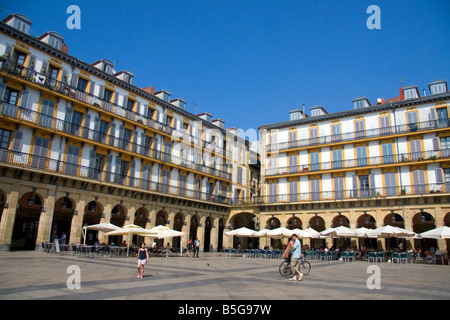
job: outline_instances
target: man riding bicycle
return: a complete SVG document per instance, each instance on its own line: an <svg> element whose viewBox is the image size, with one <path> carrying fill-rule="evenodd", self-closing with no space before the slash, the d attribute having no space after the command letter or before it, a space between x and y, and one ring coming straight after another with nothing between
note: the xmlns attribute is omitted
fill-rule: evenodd
<svg viewBox="0 0 450 320"><path fill-rule="evenodd" d="M292 234L292 239L289 243L287 248L284 254L283 255L284 258L288 258L287 254L285 254L291 250L292 250L291 260L290 265L290 267L294 275L294 277L293 277L288 280L293 281L301 281L303 277L303 275L298 269L298 260L302 257L300 241L298 239L296 234Z"/></svg>

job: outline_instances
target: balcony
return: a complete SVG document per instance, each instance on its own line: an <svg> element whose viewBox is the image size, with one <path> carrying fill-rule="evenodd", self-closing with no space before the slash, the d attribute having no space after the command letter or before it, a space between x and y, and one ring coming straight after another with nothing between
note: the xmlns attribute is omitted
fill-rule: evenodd
<svg viewBox="0 0 450 320"><path fill-rule="evenodd" d="M49 77L45 74L39 73L33 70L5 59L0 60L0 71L11 76L15 76L51 91L60 94L98 109L98 111L105 111L137 123L161 133L171 136L172 140L178 141L180 137L189 137L187 143L193 143L197 146L202 146L201 140L184 130L179 130L153 119L144 116L138 113L128 110L121 106L105 100L99 97L83 91L79 90L68 83L68 78L63 81L58 81ZM213 149L217 154L226 155L225 149L216 146L212 146L208 142L208 150Z"/></svg>
<svg viewBox="0 0 450 320"><path fill-rule="evenodd" d="M356 141L375 138L386 137L396 135L414 133L438 129L450 128L450 121L447 119L439 119L437 120L432 120L408 124L403 124L389 127L372 129L361 131L352 132L335 135L324 136L298 140L279 143L274 145L267 145L267 152L285 152L303 148L347 142L358 142Z"/></svg>
<svg viewBox="0 0 450 320"><path fill-rule="evenodd" d="M374 157L363 158L326 162L283 167L265 169L266 176L297 175L331 170L356 169L360 168L386 165L386 166L395 164L398 165L408 165L417 164L418 162L435 161L446 159L450 159L450 149L439 150L420 152L406 153L395 155L378 156Z"/></svg>
<svg viewBox="0 0 450 320"><path fill-rule="evenodd" d="M86 139L104 145L108 145L117 149L133 153L162 162L180 166L204 173L213 175L227 180L231 180L231 173L190 161L152 148L97 131L56 118L45 115L20 106L13 105L3 102L0 106L0 116L15 119L22 123L27 123L35 127L45 128L59 132L62 135L67 135L74 136L78 138Z"/></svg>
<svg viewBox="0 0 450 320"><path fill-rule="evenodd" d="M96 182L133 188L143 191L149 191L153 193L157 193L204 201L217 204L229 205L233 201L224 196L189 189L152 181L145 179L112 171L103 170L102 168L94 168L70 163L50 158L42 157L20 152L12 151L5 149L0 149L0 164L8 164L15 167L32 168L32 170L40 170L46 174L66 177L70 176L79 178L86 182L86 179L90 179Z"/></svg>
<svg viewBox="0 0 450 320"><path fill-rule="evenodd" d="M236 200L235 198L232 204L239 205L252 205L293 204L323 202L327 204L344 201L375 200L387 199L410 198L418 195L422 196L426 195L431 196L446 195L450 193L450 182L440 183L413 185L408 185L393 187L380 187L360 188L332 191L310 192L305 192L289 194L281 194L261 196L250 198Z"/></svg>

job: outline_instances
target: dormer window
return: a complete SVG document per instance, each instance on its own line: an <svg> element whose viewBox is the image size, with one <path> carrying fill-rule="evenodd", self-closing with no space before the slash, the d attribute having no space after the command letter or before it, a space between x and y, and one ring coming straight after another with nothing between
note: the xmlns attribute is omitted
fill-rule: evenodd
<svg viewBox="0 0 450 320"><path fill-rule="evenodd" d="M32 23L26 16L19 14L12 14L2 21L6 23L6 24L24 33L29 35L30 28Z"/></svg>
<svg viewBox="0 0 450 320"><path fill-rule="evenodd" d="M62 44L64 40L64 39L61 35L56 32L52 32L54 31L50 32L47 32L38 38L38 39L47 44L58 50L61 50Z"/></svg>
<svg viewBox="0 0 450 320"><path fill-rule="evenodd" d="M365 97L358 97L354 99L353 98L354 108L354 109L358 109L363 108L370 106L369 100Z"/></svg>
<svg viewBox="0 0 450 320"><path fill-rule="evenodd" d="M405 100L410 99L415 99L419 97L418 90L416 86L406 86L408 87L403 87L403 91L404 97Z"/></svg>
<svg viewBox="0 0 450 320"><path fill-rule="evenodd" d="M433 94L438 94L447 92L447 82L444 80L438 80L431 82L429 85L430 92L433 96Z"/></svg>

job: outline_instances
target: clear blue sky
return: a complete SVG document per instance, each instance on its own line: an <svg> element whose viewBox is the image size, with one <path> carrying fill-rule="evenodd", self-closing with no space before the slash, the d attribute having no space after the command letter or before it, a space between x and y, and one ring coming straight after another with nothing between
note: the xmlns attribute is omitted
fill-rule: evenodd
<svg viewBox="0 0 450 320"><path fill-rule="evenodd" d="M69 54L89 63L104 58L117 62L116 71L127 69L135 74L134 84L140 87L151 85L157 90L168 89L174 98L181 97L187 100L187 110L195 114L194 102L199 113L208 111L216 118L224 118L226 127L237 127L245 130L267 124L288 120L289 110L306 105L308 114L311 105L321 105L330 113L352 108L352 99L361 95L368 97L373 105L378 97L397 97L399 90L398 78L402 76L404 85L417 85L421 92L432 80L445 79L450 82L450 1L425 0L230 0L141 0L39 1L0 1L2 8L0 19L4 19L9 12L24 14L33 21L31 34L38 37L47 31L56 31L62 35L69 47ZM70 30L65 26L69 15L65 10L74 3L81 8L81 30ZM366 26L368 6L375 4L381 8L381 30L369 30Z"/></svg>

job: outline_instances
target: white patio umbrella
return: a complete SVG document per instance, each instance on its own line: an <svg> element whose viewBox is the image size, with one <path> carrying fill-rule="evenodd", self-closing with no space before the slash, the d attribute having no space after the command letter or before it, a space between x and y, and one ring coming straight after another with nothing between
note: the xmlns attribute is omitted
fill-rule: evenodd
<svg viewBox="0 0 450 320"><path fill-rule="evenodd" d="M275 239L280 239L284 236L286 237L290 237L292 234L292 230L288 229L284 227L280 227L271 230L267 232L267 236L268 236Z"/></svg>
<svg viewBox="0 0 450 320"><path fill-rule="evenodd" d="M321 232L319 233L323 236L330 236L336 238L345 237L343 238L361 236L361 233L353 229L343 226L339 226L332 228L328 229Z"/></svg>
<svg viewBox="0 0 450 320"><path fill-rule="evenodd" d="M328 236L323 236L317 231L310 227L311 228L309 228L304 231L312 235L311 238L314 239L326 239L330 237Z"/></svg>
<svg viewBox="0 0 450 320"><path fill-rule="evenodd" d="M94 230L98 231L107 232L117 230L121 228L111 223L99 223L101 224L96 224L83 227L82 231L82 235L84 239L84 244L86 244L86 236L87 230Z"/></svg>
<svg viewBox="0 0 450 320"><path fill-rule="evenodd" d="M444 226L442 226L419 234L417 235L421 238L441 239L450 239L450 227Z"/></svg>
<svg viewBox="0 0 450 320"><path fill-rule="evenodd" d="M253 237L256 233L256 231L245 227L243 227L230 231L224 233L228 236L249 237Z"/></svg>
<svg viewBox="0 0 450 320"><path fill-rule="evenodd" d="M116 235L128 235L127 251L127 255L128 257L129 249L129 245L131 240L131 236L134 235L145 236L149 236L156 233L156 231L152 231L133 224L131 224L123 227L119 229L106 233L105 235L109 236Z"/></svg>
<svg viewBox="0 0 450 320"><path fill-rule="evenodd" d="M145 236L159 239L163 239L175 237L179 237L185 235L185 233L180 231L177 231L165 226L160 225L155 227L149 230L154 232L154 234L150 234Z"/></svg>
<svg viewBox="0 0 450 320"><path fill-rule="evenodd" d="M397 237L399 238L412 237L416 234L415 233L401 228L389 225L384 226L373 230L373 234L380 238L384 238Z"/></svg>
<svg viewBox="0 0 450 320"><path fill-rule="evenodd" d="M291 235L292 237L292 234L296 234L298 238L311 238L312 236L311 234L303 230L296 228L294 229L292 229L291 232L292 232Z"/></svg>
<svg viewBox="0 0 450 320"><path fill-rule="evenodd" d="M362 228L354 229L360 234L356 237L367 238L377 238L377 236L374 231L376 230L372 229L369 229L364 227L360 227Z"/></svg>

